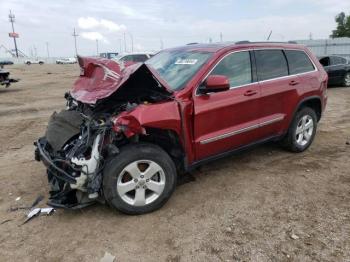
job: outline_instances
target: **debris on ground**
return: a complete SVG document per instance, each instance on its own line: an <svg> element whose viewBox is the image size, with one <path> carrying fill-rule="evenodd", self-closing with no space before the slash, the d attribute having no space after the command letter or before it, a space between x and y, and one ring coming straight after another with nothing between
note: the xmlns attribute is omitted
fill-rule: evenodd
<svg viewBox="0 0 350 262"><path fill-rule="evenodd" d="M297 234L294 234L290 235L291 239L295 240L299 239L299 236L295 235Z"/></svg>
<svg viewBox="0 0 350 262"><path fill-rule="evenodd" d="M0 225L2 225L8 222L12 221L12 219L7 219L3 221L0 223Z"/></svg>
<svg viewBox="0 0 350 262"><path fill-rule="evenodd" d="M100 262L114 262L115 260L115 256L114 256L107 252L105 252L104 257L101 258Z"/></svg>
<svg viewBox="0 0 350 262"><path fill-rule="evenodd" d="M347 140L346 145L350 145L350 141L348 141Z"/></svg>
<svg viewBox="0 0 350 262"><path fill-rule="evenodd" d="M15 200L15 201L19 201L21 198L22 197L17 197Z"/></svg>
<svg viewBox="0 0 350 262"><path fill-rule="evenodd" d="M51 207L46 207L48 208L37 208L33 209L28 213L27 218L22 224L22 225L28 222L34 218L40 215L48 215L46 216L53 214L55 211L55 209Z"/></svg>
<svg viewBox="0 0 350 262"><path fill-rule="evenodd" d="M228 233L232 232L232 228L231 227L227 227L226 230L226 232L230 232Z"/></svg>

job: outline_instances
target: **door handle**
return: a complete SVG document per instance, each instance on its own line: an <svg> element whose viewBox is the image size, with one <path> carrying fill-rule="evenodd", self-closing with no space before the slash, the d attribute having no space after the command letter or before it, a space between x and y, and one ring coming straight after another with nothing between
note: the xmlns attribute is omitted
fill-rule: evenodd
<svg viewBox="0 0 350 262"><path fill-rule="evenodd" d="M299 84L299 81L293 80L289 82L290 87L291 86L294 86Z"/></svg>
<svg viewBox="0 0 350 262"><path fill-rule="evenodd" d="M244 95L245 96L252 96L258 93L256 92L258 91L253 90L249 90L245 92Z"/></svg>

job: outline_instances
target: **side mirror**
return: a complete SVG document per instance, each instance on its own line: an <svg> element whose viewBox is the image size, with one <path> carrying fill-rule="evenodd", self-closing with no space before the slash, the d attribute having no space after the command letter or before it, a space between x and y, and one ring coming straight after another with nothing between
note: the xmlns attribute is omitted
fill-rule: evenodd
<svg viewBox="0 0 350 262"><path fill-rule="evenodd" d="M204 85L199 88L199 91L203 94L213 92L218 92L225 91L230 89L230 83L228 77L223 75L212 75L208 76L204 83Z"/></svg>

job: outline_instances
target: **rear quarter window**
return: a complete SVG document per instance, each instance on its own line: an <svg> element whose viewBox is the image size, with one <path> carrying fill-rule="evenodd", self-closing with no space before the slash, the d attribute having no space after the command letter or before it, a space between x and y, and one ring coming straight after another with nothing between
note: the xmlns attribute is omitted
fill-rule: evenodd
<svg viewBox="0 0 350 262"><path fill-rule="evenodd" d="M256 52L255 50L256 61L258 76L259 81L267 80L280 77L287 76L288 74L288 67L287 62L282 50L257 50Z"/></svg>
<svg viewBox="0 0 350 262"><path fill-rule="evenodd" d="M286 50L285 53L288 61L289 69L291 75L296 74L298 74L312 71L315 69L312 63L309 58L304 51L292 50Z"/></svg>

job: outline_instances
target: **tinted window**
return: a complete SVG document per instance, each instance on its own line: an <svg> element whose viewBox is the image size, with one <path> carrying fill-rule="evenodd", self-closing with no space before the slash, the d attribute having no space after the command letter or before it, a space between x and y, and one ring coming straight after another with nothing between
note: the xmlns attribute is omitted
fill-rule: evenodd
<svg viewBox="0 0 350 262"><path fill-rule="evenodd" d="M341 57L338 57L334 56L332 57L331 58L331 65L335 65L344 64Z"/></svg>
<svg viewBox="0 0 350 262"><path fill-rule="evenodd" d="M136 62L143 62L147 60L149 58L145 55L142 54L138 55L133 55L133 61Z"/></svg>
<svg viewBox="0 0 350 262"><path fill-rule="evenodd" d="M328 57L324 57L322 58L318 61L322 64L321 65L325 67L325 66L329 66L330 64L330 58Z"/></svg>
<svg viewBox="0 0 350 262"><path fill-rule="evenodd" d="M230 81L230 86L233 87L244 85L252 82L252 78L251 65L250 56L249 52L237 52L239 53L234 53L227 56L217 65L211 73L211 75L224 75L228 77Z"/></svg>
<svg viewBox="0 0 350 262"><path fill-rule="evenodd" d="M265 80L271 79L288 75L288 71L287 62L282 51L283 50L259 50L255 52L256 56L256 60L258 73L258 77L260 81Z"/></svg>
<svg viewBox="0 0 350 262"><path fill-rule="evenodd" d="M286 50L285 53L288 61L289 69L289 73L291 74L295 74L313 71L314 67L308 56L302 51L290 50Z"/></svg>
<svg viewBox="0 0 350 262"><path fill-rule="evenodd" d="M341 64L347 64L347 60L344 58L340 58L341 60Z"/></svg>

